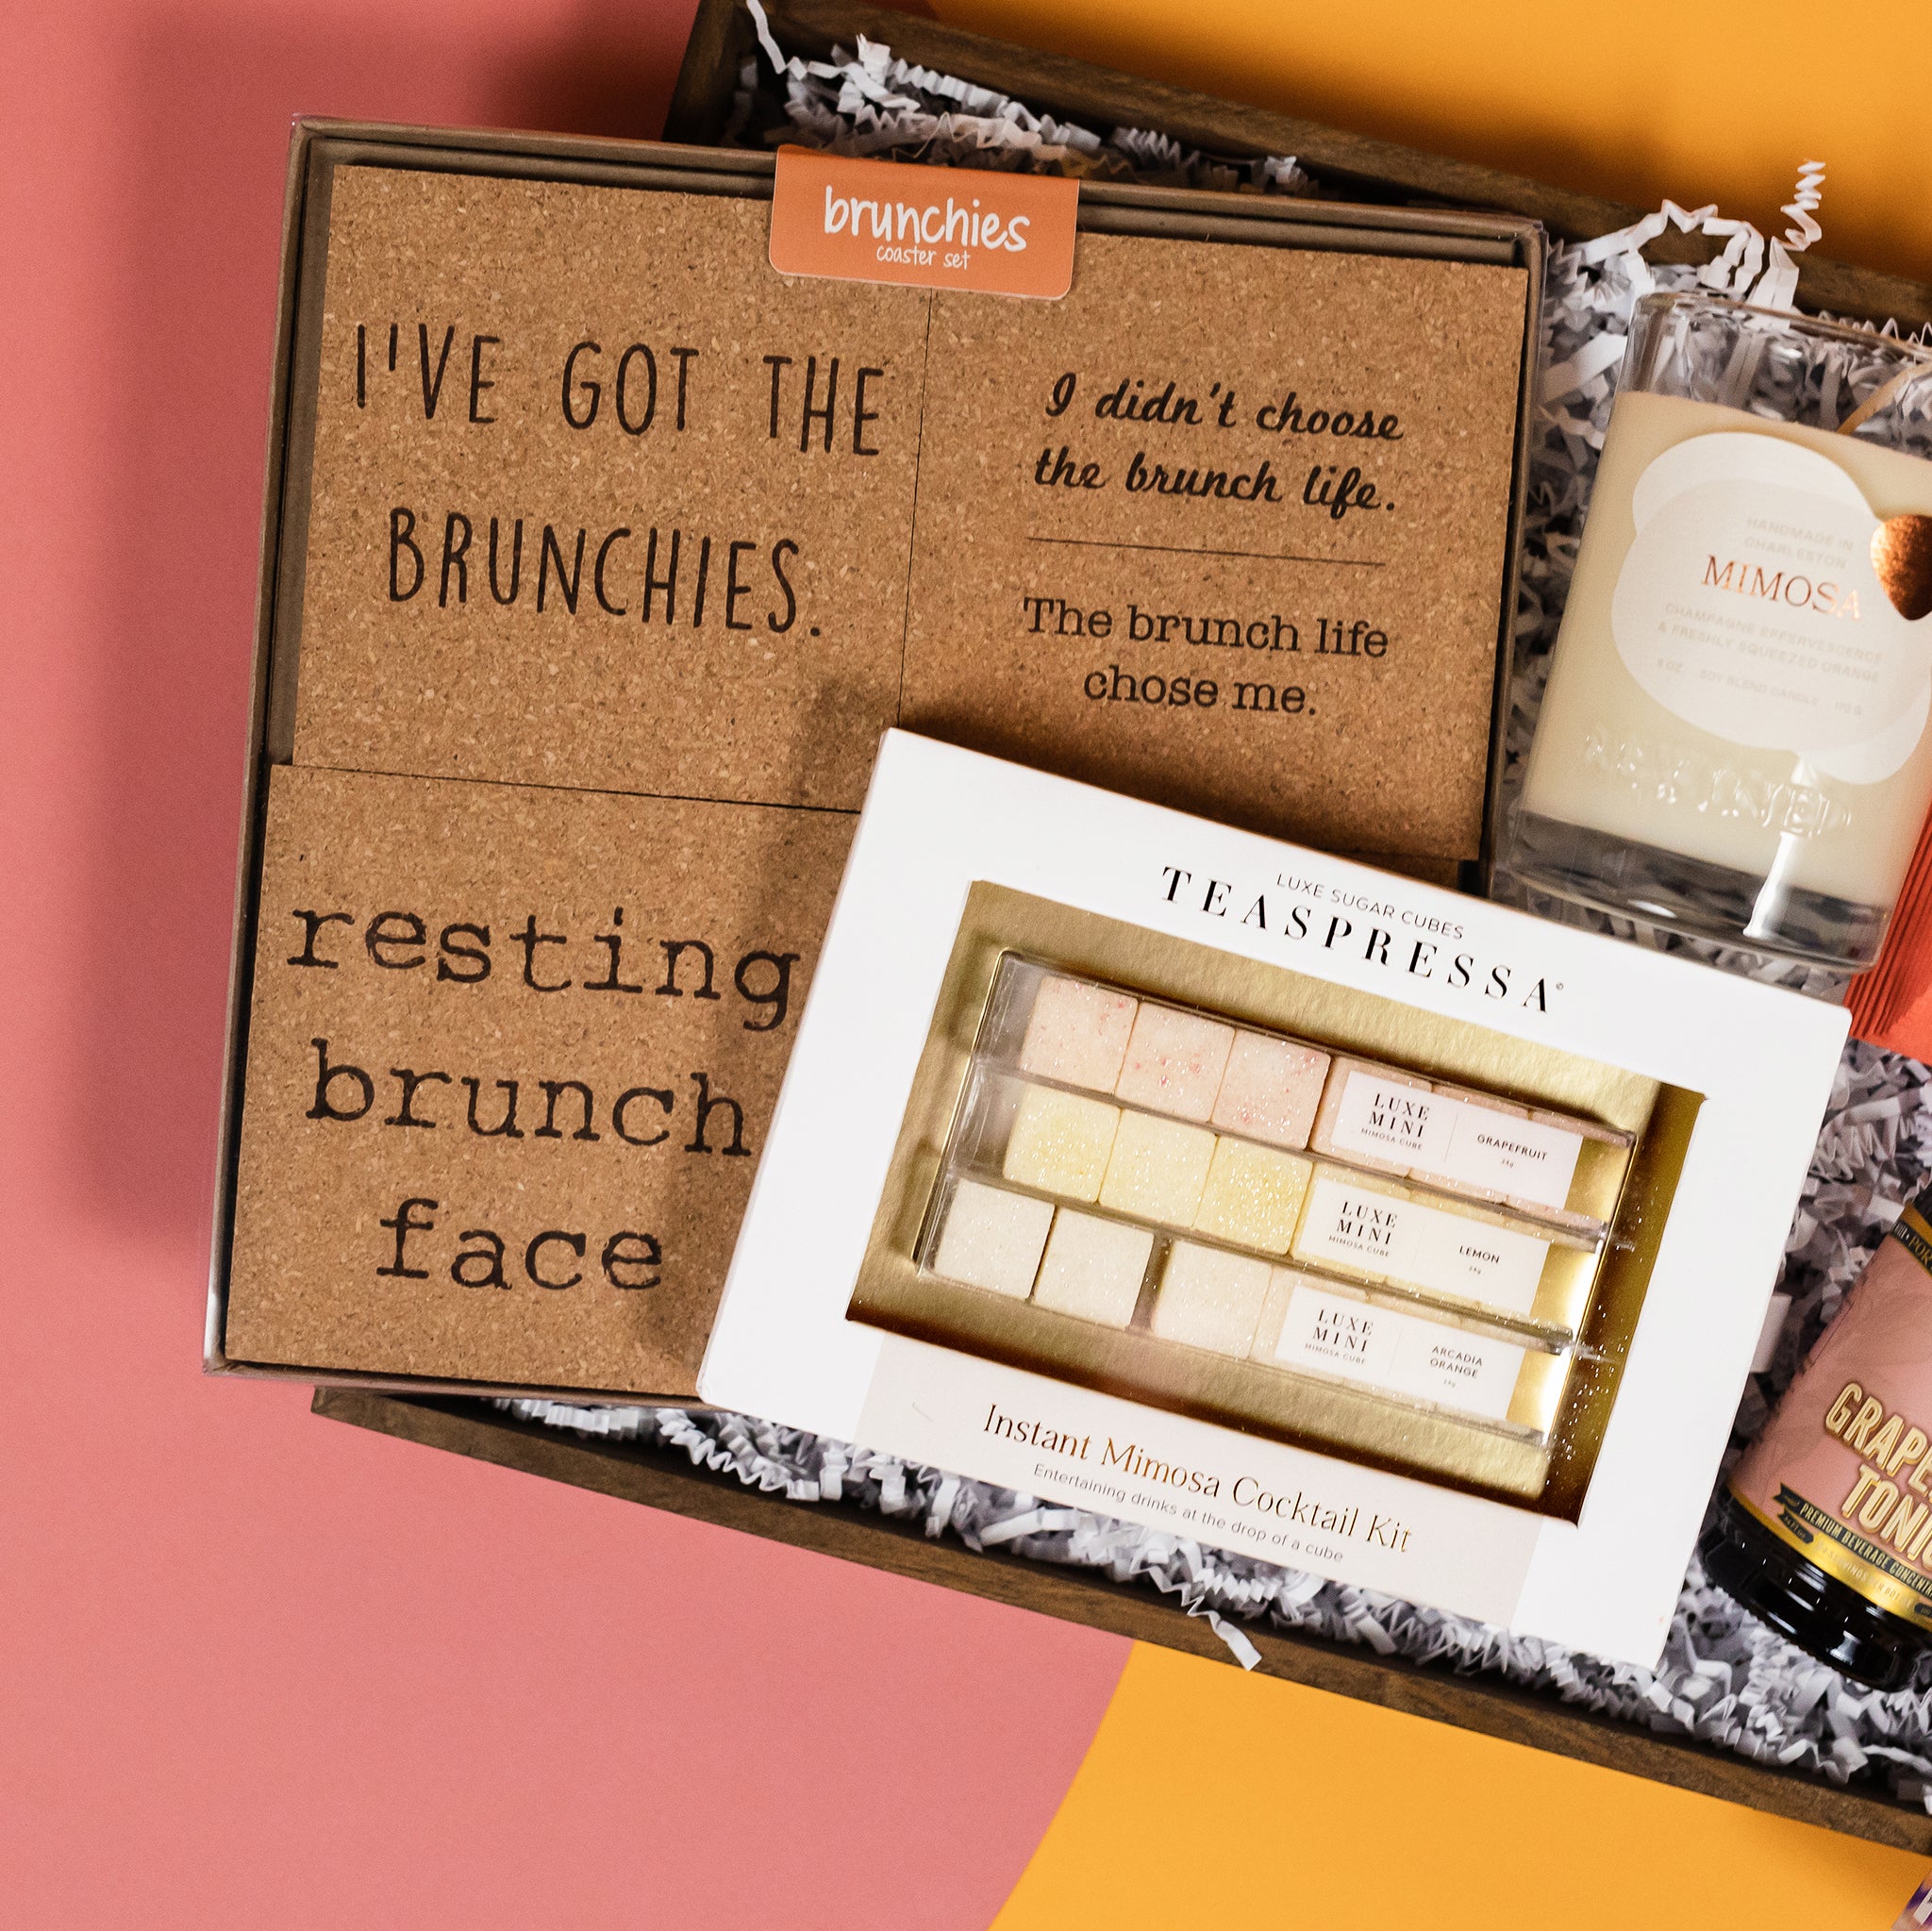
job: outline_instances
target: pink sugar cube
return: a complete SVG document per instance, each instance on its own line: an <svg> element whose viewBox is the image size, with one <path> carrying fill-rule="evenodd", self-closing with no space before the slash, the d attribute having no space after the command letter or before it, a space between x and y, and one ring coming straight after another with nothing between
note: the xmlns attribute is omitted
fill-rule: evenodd
<svg viewBox="0 0 1932 1931"><path fill-rule="evenodd" d="M1125 1101L1181 1118L1205 1123L1212 1110L1234 1040L1234 1029L1198 1015L1143 1003L1135 1022L1114 1093Z"/></svg>
<svg viewBox="0 0 1932 1931"><path fill-rule="evenodd" d="M1298 1150L1307 1145L1330 1062L1327 1053L1245 1031L1236 1037L1211 1118L1214 1125L1281 1147Z"/></svg>
<svg viewBox="0 0 1932 1931"><path fill-rule="evenodd" d="M1024 1072L1091 1090L1110 1093L1119 1075L1139 1003L1133 996L1061 977L1048 977L1040 986L1020 1055L1020 1066Z"/></svg>

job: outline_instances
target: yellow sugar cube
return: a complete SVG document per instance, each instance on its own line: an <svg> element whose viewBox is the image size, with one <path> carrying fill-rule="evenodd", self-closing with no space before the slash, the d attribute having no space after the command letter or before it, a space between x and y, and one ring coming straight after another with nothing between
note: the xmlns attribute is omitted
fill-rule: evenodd
<svg viewBox="0 0 1932 1931"><path fill-rule="evenodd" d="M1115 1140L1121 1110L1105 1102L1041 1087L1025 1087L1008 1143L1002 1171L1006 1179L1061 1197L1091 1202L1098 1195Z"/></svg>
<svg viewBox="0 0 1932 1931"><path fill-rule="evenodd" d="M1123 1114L1099 1198L1102 1205L1118 1211L1176 1226L1191 1225L1214 1152L1215 1136L1200 1127L1149 1115L1129 1112Z"/></svg>
<svg viewBox="0 0 1932 1931"><path fill-rule="evenodd" d="M1272 1255L1285 1255L1290 1246L1313 1167L1306 1158L1224 1136L1218 1142L1193 1225L1202 1232Z"/></svg>

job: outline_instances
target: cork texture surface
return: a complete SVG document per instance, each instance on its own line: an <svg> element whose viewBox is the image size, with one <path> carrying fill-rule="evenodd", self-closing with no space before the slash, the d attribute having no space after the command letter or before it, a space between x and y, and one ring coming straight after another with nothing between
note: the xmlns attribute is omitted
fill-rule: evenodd
<svg viewBox="0 0 1932 1931"><path fill-rule="evenodd" d="M1480 841L1526 283L1522 271L1429 260L1082 234L1069 297L1049 302L778 275L767 259L769 203L725 195L354 163L331 171L319 329L291 409L316 424L300 538L292 763L272 771L224 1350L235 1361L619 1393L689 1395L881 732L896 723L1177 807L1417 867L1474 856Z"/></svg>
<svg viewBox="0 0 1932 1931"><path fill-rule="evenodd" d="M944 293L934 296L902 724L971 747L1327 849L1449 857L1471 857L1480 843L1528 277L1520 268L1090 234L1081 238L1073 293L1057 305Z"/></svg>
<svg viewBox="0 0 1932 1931"><path fill-rule="evenodd" d="M879 732L892 723L1250 827L1375 856L1458 859L1480 848L1527 283L1520 268L1090 233L1079 237L1072 294L1056 303L778 276L766 260L768 205L704 195L353 167L337 171L331 216L294 757L307 764L856 809Z"/></svg>
<svg viewBox="0 0 1932 1931"><path fill-rule="evenodd" d="M230 1282L226 1351L239 1360L625 1391L690 1394L855 822L841 814L280 768L272 774Z"/></svg>
<svg viewBox="0 0 1932 1931"><path fill-rule="evenodd" d="M704 195L350 166L334 175L295 743L297 763L857 809L877 743L897 707L926 314L924 291L777 277L764 260L769 205Z"/></svg>

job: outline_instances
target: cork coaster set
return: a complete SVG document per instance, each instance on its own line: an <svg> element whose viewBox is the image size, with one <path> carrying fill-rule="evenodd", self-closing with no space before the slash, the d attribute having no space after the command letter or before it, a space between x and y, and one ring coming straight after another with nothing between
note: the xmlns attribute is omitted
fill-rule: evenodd
<svg viewBox="0 0 1932 1931"><path fill-rule="evenodd" d="M777 273L770 258L771 161L723 151L309 125L297 129L258 666L258 717L210 1358L220 1367L421 1385L689 1396L881 733L895 725L1227 822L1450 877L1486 857L1541 238L1526 222L1120 188L1084 190L1068 292L1047 299Z"/></svg>

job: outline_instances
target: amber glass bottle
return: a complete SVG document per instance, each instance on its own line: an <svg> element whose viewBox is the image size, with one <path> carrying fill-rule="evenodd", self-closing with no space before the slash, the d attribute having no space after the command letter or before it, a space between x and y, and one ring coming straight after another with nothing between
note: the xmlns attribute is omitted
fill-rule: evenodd
<svg viewBox="0 0 1932 1931"><path fill-rule="evenodd" d="M1932 1190L1906 1208L1757 1440L1730 1475L1699 1549L1709 1579L1790 1641L1862 1683L1888 1690L1904 1682L1920 1652L1932 1644Z"/></svg>

